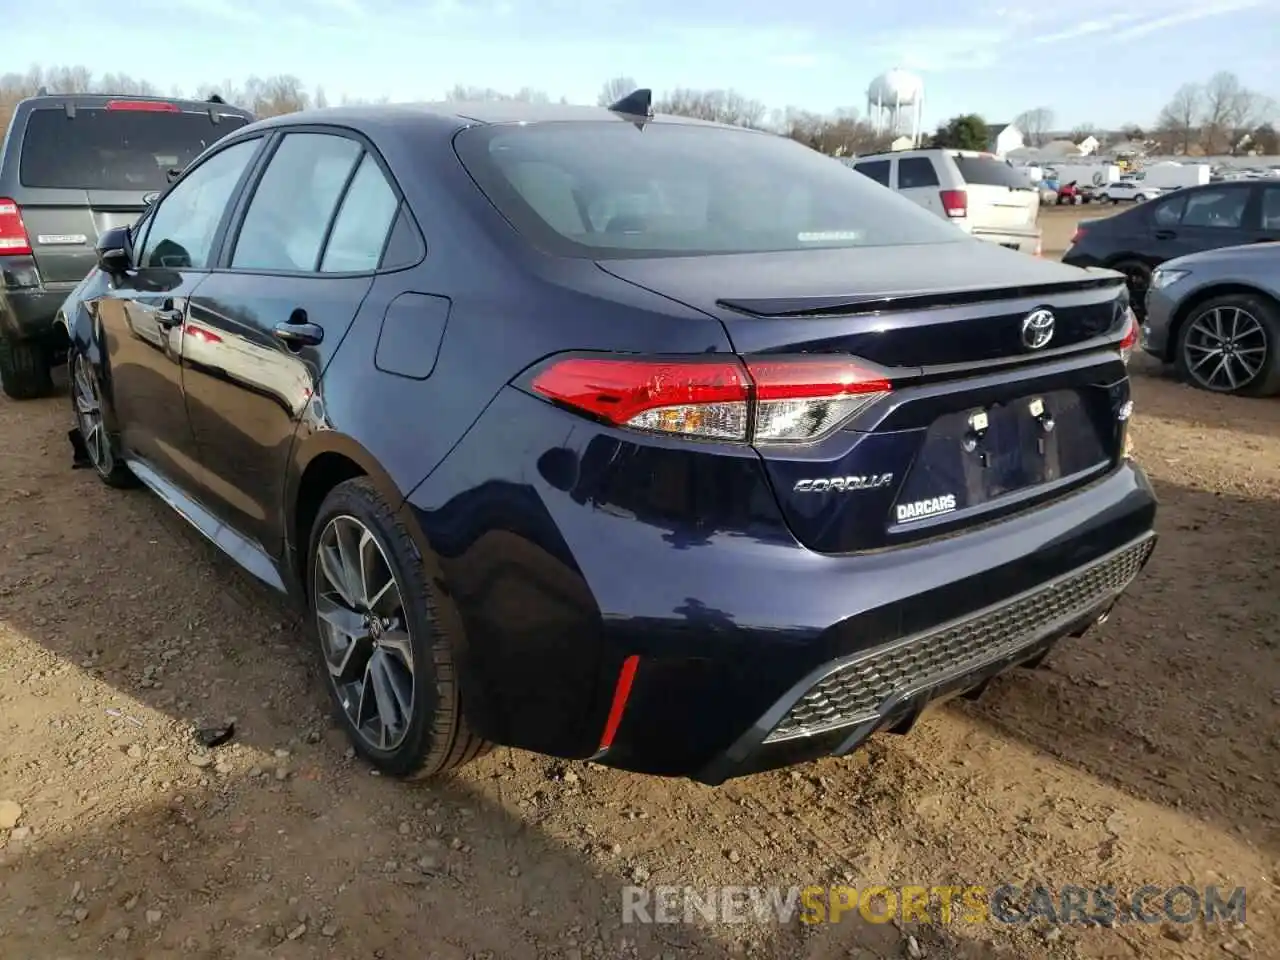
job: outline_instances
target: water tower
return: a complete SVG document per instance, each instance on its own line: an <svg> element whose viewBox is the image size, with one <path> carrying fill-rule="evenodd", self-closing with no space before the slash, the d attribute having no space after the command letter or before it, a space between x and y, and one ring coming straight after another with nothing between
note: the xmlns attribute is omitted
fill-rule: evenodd
<svg viewBox="0 0 1280 960"><path fill-rule="evenodd" d="M922 138L922 115L924 99L924 84L921 78L904 70L895 68L879 76L872 81L867 90L867 109L870 120L877 134L886 133L895 136L905 134L910 136L913 146L919 146Z"/></svg>

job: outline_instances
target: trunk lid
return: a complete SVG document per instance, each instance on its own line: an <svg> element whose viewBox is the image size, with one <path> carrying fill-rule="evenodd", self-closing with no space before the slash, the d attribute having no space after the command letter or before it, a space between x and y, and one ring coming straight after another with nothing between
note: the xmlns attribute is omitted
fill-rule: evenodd
<svg viewBox="0 0 1280 960"><path fill-rule="evenodd" d="M965 184L968 200L968 220L973 229L980 231L1004 229L1029 229L1037 224L1040 202L1039 193L1024 173L991 156L956 154L953 159Z"/></svg>
<svg viewBox="0 0 1280 960"><path fill-rule="evenodd" d="M850 422L813 443L756 445L791 530L804 545L822 553L844 553L888 547L950 533L1065 493L1115 466L1123 452L1128 380L1116 346L1127 322L1123 278L1110 271L1086 272L967 239L957 243L714 257L613 260L598 264L611 274L714 315L722 321L736 351L752 361L767 355L812 355L870 362L884 371L894 388L865 407ZM1024 322L1043 309L1054 314L1049 342L1032 348L1024 337Z"/></svg>

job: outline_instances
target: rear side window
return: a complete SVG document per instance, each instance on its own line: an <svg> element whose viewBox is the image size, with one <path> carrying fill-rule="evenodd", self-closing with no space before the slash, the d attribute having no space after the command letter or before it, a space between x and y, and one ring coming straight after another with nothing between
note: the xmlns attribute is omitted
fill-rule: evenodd
<svg viewBox="0 0 1280 960"><path fill-rule="evenodd" d="M973 157L957 156L953 159L964 181L970 185L1006 187L1017 189L1031 189L1032 185L1026 173L992 157Z"/></svg>
<svg viewBox="0 0 1280 960"><path fill-rule="evenodd" d="M1262 189L1261 228L1265 230L1280 230L1280 187L1267 186Z"/></svg>
<svg viewBox="0 0 1280 960"><path fill-rule="evenodd" d="M1186 203L1186 194L1180 194L1171 199L1159 202L1154 208L1152 214L1152 223L1159 227L1176 227L1180 222Z"/></svg>
<svg viewBox="0 0 1280 960"><path fill-rule="evenodd" d="M898 189L939 186L939 180L932 161L925 156L915 158L900 158L898 164Z"/></svg>
<svg viewBox="0 0 1280 960"><path fill-rule="evenodd" d="M207 112L185 113L150 110L111 110L103 108L77 108L71 117L63 108L40 108L30 112L22 138L19 179L26 187L108 191L153 191L167 188L167 170L186 167L211 144L246 124L243 117L223 114L215 125Z"/></svg>
<svg viewBox="0 0 1280 960"><path fill-rule="evenodd" d="M286 135L275 152L255 190L242 224L231 263L233 268L309 272L317 270L322 243L340 197L363 150L360 144L349 138L324 134L297 133Z"/></svg>
<svg viewBox="0 0 1280 960"><path fill-rule="evenodd" d="M322 272L367 272L377 269L387 238L398 208L398 199L372 156L366 154L345 195L326 246L321 268Z"/></svg>
<svg viewBox="0 0 1280 960"><path fill-rule="evenodd" d="M1187 227L1238 229L1243 225L1244 212L1249 195L1248 189L1225 189L1221 190L1209 190L1187 195L1185 209L1182 216L1181 225Z"/></svg>
<svg viewBox="0 0 1280 960"><path fill-rule="evenodd" d="M555 254L593 258L676 256L928 243L959 242L954 228L905 198L852 175L843 164L788 139L756 132L662 122L643 125L605 119L598 122L554 122L470 127L455 137L455 149L470 173L501 213L532 243Z"/></svg>
<svg viewBox="0 0 1280 960"><path fill-rule="evenodd" d="M865 176L885 186L889 186L890 176L890 161L871 161L854 165L854 169Z"/></svg>

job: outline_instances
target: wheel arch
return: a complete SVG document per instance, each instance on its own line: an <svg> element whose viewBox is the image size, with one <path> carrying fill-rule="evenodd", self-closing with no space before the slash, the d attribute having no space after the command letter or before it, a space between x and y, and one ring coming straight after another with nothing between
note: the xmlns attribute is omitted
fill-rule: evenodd
<svg viewBox="0 0 1280 960"><path fill-rule="evenodd" d="M326 496L337 485L351 479L366 478L395 511L402 512L405 495L375 457L360 443L348 435L326 430L317 432L296 441L285 489L284 514L287 553L290 569L303 597L306 589L305 564L312 524ZM423 548L415 523L410 528L421 552Z"/></svg>
<svg viewBox="0 0 1280 960"><path fill-rule="evenodd" d="M1176 358L1176 352L1181 330L1197 308L1214 299L1225 296L1240 295L1260 297L1280 310L1280 303L1275 296L1257 286L1239 282L1228 282L1208 285L1189 294L1179 305L1172 316L1166 341L1165 362L1173 362Z"/></svg>

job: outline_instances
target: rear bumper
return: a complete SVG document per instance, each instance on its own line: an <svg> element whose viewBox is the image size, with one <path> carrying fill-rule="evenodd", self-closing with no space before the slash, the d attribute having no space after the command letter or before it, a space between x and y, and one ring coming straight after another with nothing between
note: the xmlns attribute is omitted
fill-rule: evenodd
<svg viewBox="0 0 1280 960"><path fill-rule="evenodd" d="M1055 601L1063 582L1152 534L1157 499L1141 469L1127 460L1095 482L1053 502L954 536L858 555L822 555L800 547L781 518L757 456L717 457L714 474L692 471L687 447L567 422L565 413L509 390L496 401L479 426L410 497L409 506L451 606L441 617L457 615L459 664L468 718L477 732L496 743L653 774L684 776L709 782L852 749L874 729L896 725L928 698L970 686L1093 622L1129 582ZM840 724L784 738L769 735L825 677L905 652L928 667ZM632 656L637 665L623 701L619 679ZM609 744L604 734L618 708L622 717ZM954 656L956 629L970 637ZM1030 595L1038 612L1021 613Z"/></svg>
<svg viewBox="0 0 1280 960"><path fill-rule="evenodd" d="M973 237L990 242L1026 253L1034 254L1040 249L1042 232L1038 226L1027 229L997 228L974 228L969 231Z"/></svg>
<svg viewBox="0 0 1280 960"><path fill-rule="evenodd" d="M72 283L52 288L42 286L24 287L10 287L0 284L0 335L14 341L43 340L54 340L58 336L52 322L67 296L75 289L76 284Z"/></svg>
<svg viewBox="0 0 1280 960"><path fill-rule="evenodd" d="M797 683L731 747L699 773L698 779L714 784L748 773L827 755L842 756L862 745L872 734L886 729L905 732L931 704L958 694L975 694L997 675L1018 664L1042 658L1059 639L1081 635L1106 614L1149 559L1157 538L1150 532L1092 562L982 610L918 634L824 664Z"/></svg>

